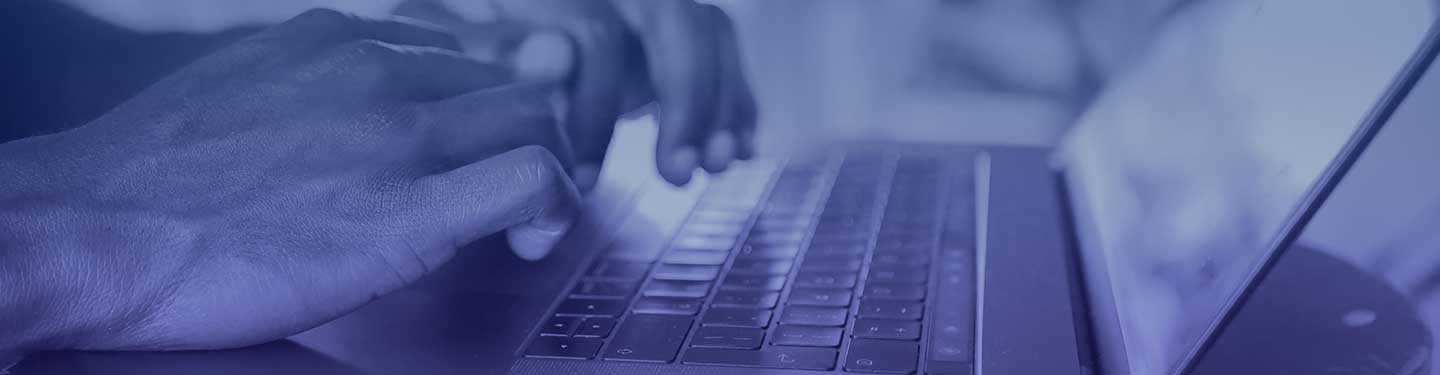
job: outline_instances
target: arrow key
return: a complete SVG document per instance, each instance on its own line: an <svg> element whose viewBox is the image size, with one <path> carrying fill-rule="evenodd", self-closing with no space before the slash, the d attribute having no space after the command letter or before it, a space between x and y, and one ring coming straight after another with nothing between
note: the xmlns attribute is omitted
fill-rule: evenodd
<svg viewBox="0 0 1440 375"><path fill-rule="evenodd" d="M593 358L602 344L602 340L593 338L551 337L537 337L528 347L525 354L526 357L543 358L586 359Z"/></svg>

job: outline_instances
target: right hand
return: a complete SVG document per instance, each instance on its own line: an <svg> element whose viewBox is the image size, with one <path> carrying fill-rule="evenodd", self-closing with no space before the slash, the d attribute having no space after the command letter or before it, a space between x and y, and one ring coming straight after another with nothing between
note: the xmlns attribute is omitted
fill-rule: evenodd
<svg viewBox="0 0 1440 375"><path fill-rule="evenodd" d="M512 84L508 71L465 58L451 36L401 20L366 20L322 10L309 12L189 65L89 124L68 131L0 144L0 275L0 352L60 349L200 349L237 347L285 337L324 323L411 282L450 259L459 248L483 236L506 230L513 251L527 260L544 256L572 225L579 195L549 150L567 150L544 88Z"/></svg>

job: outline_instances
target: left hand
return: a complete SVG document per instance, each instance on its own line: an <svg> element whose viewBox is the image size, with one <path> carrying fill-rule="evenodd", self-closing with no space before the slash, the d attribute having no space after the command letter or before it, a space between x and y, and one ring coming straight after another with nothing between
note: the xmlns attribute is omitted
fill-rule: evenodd
<svg viewBox="0 0 1440 375"><path fill-rule="evenodd" d="M688 0L415 0L401 5L399 12L451 27L464 42L467 54L511 64L523 79L527 71L569 80L569 108L563 119L573 146L576 165L571 174L582 189L594 184L609 143L617 117L658 101L660 129L656 151L657 167L663 177L674 184L686 184L697 166L712 172L723 171L732 160L751 156L757 111L741 65L741 57L731 21L721 8Z"/></svg>

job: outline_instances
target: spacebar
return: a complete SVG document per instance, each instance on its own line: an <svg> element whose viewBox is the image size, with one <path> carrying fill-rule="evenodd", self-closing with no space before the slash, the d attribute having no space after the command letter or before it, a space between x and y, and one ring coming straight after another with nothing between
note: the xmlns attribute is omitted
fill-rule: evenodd
<svg viewBox="0 0 1440 375"><path fill-rule="evenodd" d="M687 364L750 367L780 368L787 369L832 370L835 366L837 352L831 349L815 348L769 347L759 351L703 348L695 348L688 350L685 354L683 362Z"/></svg>

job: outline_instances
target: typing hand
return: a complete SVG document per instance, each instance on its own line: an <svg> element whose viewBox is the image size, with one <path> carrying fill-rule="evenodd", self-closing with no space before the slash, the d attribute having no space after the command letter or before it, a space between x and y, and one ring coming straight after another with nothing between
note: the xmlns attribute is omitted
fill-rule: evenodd
<svg viewBox="0 0 1440 375"><path fill-rule="evenodd" d="M504 230L515 252L531 260L545 255L571 225L579 195L548 148L564 144L544 88L512 84L508 71L458 55L456 41L446 34L398 20L364 20L329 11L310 11L179 70L92 123L65 132L0 144L0 264L0 361L17 353L50 349L192 349L237 347L280 338L317 326L414 280L450 259L461 245Z"/></svg>
<svg viewBox="0 0 1440 375"><path fill-rule="evenodd" d="M658 101L660 128L656 157L660 174L673 184L686 184L697 166L713 172L724 170L730 161L751 156L756 118L755 105L741 66L741 57L731 22L722 9L685 0L413 0L400 8L402 13L422 2L437 1L444 13L417 11L415 16L444 23L446 15L457 19L457 33L466 41L467 53L497 57L522 72L540 70L539 76L548 72L538 66L560 67L569 89L568 111L562 120L573 142L576 165L573 175L583 189L593 184L605 155L617 117ZM569 43L568 52L531 54L556 43L536 35L560 35L561 44ZM569 61L537 61L537 57Z"/></svg>

